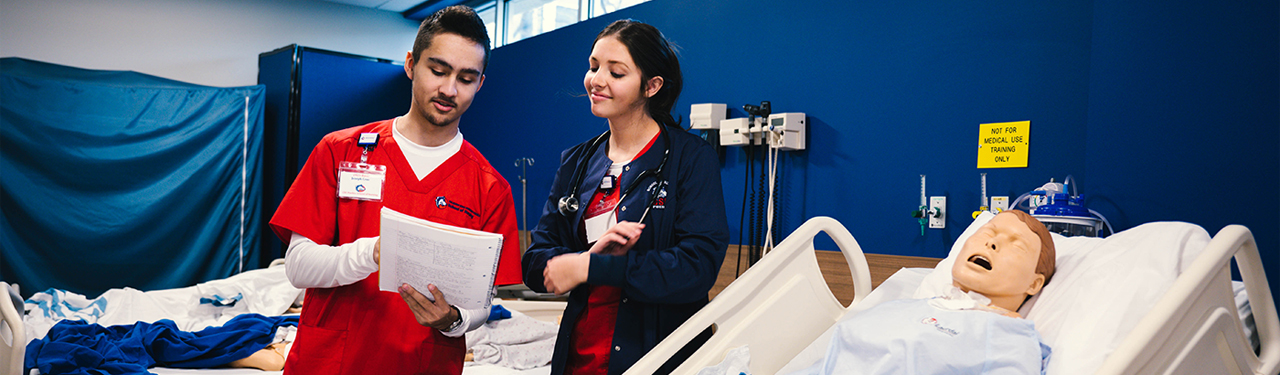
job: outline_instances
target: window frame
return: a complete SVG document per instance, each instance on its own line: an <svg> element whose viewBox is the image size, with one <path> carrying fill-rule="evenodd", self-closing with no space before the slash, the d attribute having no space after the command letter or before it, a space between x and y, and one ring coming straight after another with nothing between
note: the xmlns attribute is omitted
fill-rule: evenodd
<svg viewBox="0 0 1280 375"><path fill-rule="evenodd" d="M477 13L482 13L493 9L493 19L484 21L493 21L494 30L490 30L491 48L495 49L518 41L509 41L507 31L510 26L509 3L513 0L477 0L464 3L477 10ZM526 39L592 18L601 16L608 13L595 14L600 10L595 9L597 0L577 0L578 5L577 12L577 18L574 22L535 34L523 37ZM637 3L629 5L621 9L649 1L650 0L641 0Z"/></svg>

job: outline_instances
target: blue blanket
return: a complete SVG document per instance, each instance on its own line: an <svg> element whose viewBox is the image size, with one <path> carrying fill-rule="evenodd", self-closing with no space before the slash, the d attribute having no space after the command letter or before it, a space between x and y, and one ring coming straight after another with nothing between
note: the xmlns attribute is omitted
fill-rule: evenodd
<svg viewBox="0 0 1280 375"><path fill-rule="evenodd" d="M27 345L24 365L27 373L32 368L38 368L42 374L147 374L146 369L153 366L184 368L204 368L220 366L247 357L271 344L277 327L297 324L297 317L267 317L256 314L242 314L219 327L210 327L198 332L186 332L179 330L171 320L105 327L76 320L64 320L52 327L44 339L33 341Z"/></svg>

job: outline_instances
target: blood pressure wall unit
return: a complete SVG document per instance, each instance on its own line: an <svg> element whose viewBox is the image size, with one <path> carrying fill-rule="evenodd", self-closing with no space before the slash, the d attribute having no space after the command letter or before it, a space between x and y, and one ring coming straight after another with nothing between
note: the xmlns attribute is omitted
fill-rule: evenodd
<svg viewBox="0 0 1280 375"><path fill-rule="evenodd" d="M806 114L798 112L786 113L771 114L768 118L755 118L755 124L751 123L752 118L742 118L719 120L720 146L745 146L766 144L771 148L783 151L805 150L806 146Z"/></svg>
<svg viewBox="0 0 1280 375"><path fill-rule="evenodd" d="M774 133L769 137L770 147L784 151L802 150L806 148L805 134L806 130L806 117L805 113L781 113L771 114L768 118L766 126L766 131Z"/></svg>

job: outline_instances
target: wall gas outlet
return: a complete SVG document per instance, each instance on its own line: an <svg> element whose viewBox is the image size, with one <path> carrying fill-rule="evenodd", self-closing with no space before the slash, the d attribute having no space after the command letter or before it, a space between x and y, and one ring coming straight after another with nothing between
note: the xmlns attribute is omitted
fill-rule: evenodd
<svg viewBox="0 0 1280 375"><path fill-rule="evenodd" d="M1009 196L994 196L990 198L990 207L992 212L995 213L1006 211L1009 209Z"/></svg>
<svg viewBox="0 0 1280 375"><path fill-rule="evenodd" d="M929 217L928 224L929 228L938 229L945 228L946 210L946 196L936 196L929 199Z"/></svg>

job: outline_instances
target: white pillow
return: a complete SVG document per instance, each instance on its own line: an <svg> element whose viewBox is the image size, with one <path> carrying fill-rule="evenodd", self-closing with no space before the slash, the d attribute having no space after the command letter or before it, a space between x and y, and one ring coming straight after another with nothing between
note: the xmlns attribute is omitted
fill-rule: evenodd
<svg viewBox="0 0 1280 375"><path fill-rule="evenodd" d="M962 233L956 240L947 256L935 266L934 271L927 275L915 292L912 298L920 299L925 298L930 298L943 295L948 291L953 284L951 272L957 255L963 247L964 242L978 230L995 216L988 211L983 211Z"/></svg>
<svg viewBox="0 0 1280 375"><path fill-rule="evenodd" d="M1078 374L1093 373L1114 350L1135 325L1167 290L1186 265L1190 265L1211 239L1208 232L1199 226L1181 222L1152 222L1104 238L1066 237L1053 234L1056 253L1056 269L1053 277L1040 293L1023 305L1019 312L1033 322L1052 352L1047 374ZM950 286L951 265L964 241L994 215L983 214L958 238L948 257L939 263L916 291L915 298L931 297L936 289Z"/></svg>

